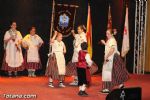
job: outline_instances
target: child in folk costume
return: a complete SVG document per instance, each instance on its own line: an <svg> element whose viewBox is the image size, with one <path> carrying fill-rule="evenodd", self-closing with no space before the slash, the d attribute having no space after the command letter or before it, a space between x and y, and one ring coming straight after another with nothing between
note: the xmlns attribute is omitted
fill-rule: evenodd
<svg viewBox="0 0 150 100"><path fill-rule="evenodd" d="M17 24L16 26L16 22L12 22L11 27L11 29L7 31L6 32L4 36L4 43L5 53L3 61L2 70L8 71L8 75L11 76L12 76L12 72L14 72L14 75L17 76L17 71L21 71L24 70L23 63L23 58L21 46L22 37L21 33L17 30L16 31Z"/></svg>
<svg viewBox="0 0 150 100"><path fill-rule="evenodd" d="M105 51L104 62L102 72L102 91L99 92L105 93L109 93L112 88L117 85L119 85L120 88L123 88L124 87L123 82L127 81L127 80L129 77L129 75L126 69L125 65L123 61L119 55L119 53L117 47L117 43L111 32L110 28L109 31L108 29L106 33L107 39L107 41L101 40L101 41L105 46Z"/></svg>
<svg viewBox="0 0 150 100"><path fill-rule="evenodd" d="M43 44L43 40L36 34L36 29L35 27L31 27L30 32L30 34L27 34L24 38L22 43L24 47L27 51L26 60L26 68L28 71L28 76L30 77L34 77L36 76L35 73L36 70L41 68L40 58L39 53L39 49L42 45Z"/></svg>
<svg viewBox="0 0 150 100"><path fill-rule="evenodd" d="M65 85L63 83L65 77L66 71L66 67L64 54L66 53L66 48L64 42L62 40L62 34L57 32L56 30L54 34L54 35L50 41L50 45L52 45L52 53L50 55L48 61L49 59L48 65L46 69L46 76L49 76L49 87L54 87L53 84L53 80L59 80L59 87L65 87Z"/></svg>
<svg viewBox="0 0 150 100"><path fill-rule="evenodd" d="M77 74L78 78L79 82L78 80L79 91L78 95L81 96L86 96L89 95L85 92L86 86L87 85L89 85L90 81L90 73L88 68L90 67L88 66L91 66L93 62L92 61L89 54L87 52L87 47L88 47L86 42L83 42L81 45L82 50L79 51L79 53L77 65Z"/></svg>
<svg viewBox="0 0 150 100"><path fill-rule="evenodd" d="M73 45L74 47L74 51L72 59L67 65L66 71L66 75L70 75L74 76L74 80L71 84L70 82L70 85L78 85L78 81L77 77L76 66L78 65L76 65L78 61L78 54L81 49L81 43L86 42L87 42L86 33L85 34L86 29L84 25L80 25L80 27L79 25L77 29L78 33L79 34L75 34L74 30L72 30L72 33L74 37ZM93 63L90 69L90 71L92 74L97 71L98 68L96 64L94 63Z"/></svg>

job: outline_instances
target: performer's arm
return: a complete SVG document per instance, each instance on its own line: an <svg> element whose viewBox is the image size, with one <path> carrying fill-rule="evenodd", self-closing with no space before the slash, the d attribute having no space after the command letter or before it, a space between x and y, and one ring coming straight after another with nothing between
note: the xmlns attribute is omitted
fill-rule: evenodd
<svg viewBox="0 0 150 100"><path fill-rule="evenodd" d="M103 45L107 45L106 44L105 40L101 40L101 42Z"/></svg>
<svg viewBox="0 0 150 100"><path fill-rule="evenodd" d="M91 59L89 54L86 54L85 58L88 65L89 66L91 66L93 62Z"/></svg>
<svg viewBox="0 0 150 100"><path fill-rule="evenodd" d="M4 38L4 42L6 43L13 39L13 37L8 34L10 33L6 32Z"/></svg>
<svg viewBox="0 0 150 100"><path fill-rule="evenodd" d="M22 41L22 46L26 49L28 49L28 45L27 41L28 39L28 35L24 37Z"/></svg>
<svg viewBox="0 0 150 100"><path fill-rule="evenodd" d="M114 53L115 49L116 48L111 47L109 52L108 53L105 57L105 60L110 60L108 58Z"/></svg>
<svg viewBox="0 0 150 100"><path fill-rule="evenodd" d="M66 52L66 47L64 43L63 49L64 55Z"/></svg>
<svg viewBox="0 0 150 100"><path fill-rule="evenodd" d="M71 32L74 37L75 37L75 31L73 29Z"/></svg>
<svg viewBox="0 0 150 100"><path fill-rule="evenodd" d="M53 36L50 40L50 44L52 44L54 41L57 35L57 31L55 31Z"/></svg>
<svg viewBox="0 0 150 100"><path fill-rule="evenodd" d="M8 38L10 39L4 40L5 43L9 42L12 38L13 37Z"/></svg>
<svg viewBox="0 0 150 100"><path fill-rule="evenodd" d="M44 43L45 42L41 39L42 38L38 36L39 40L38 48L40 48Z"/></svg>

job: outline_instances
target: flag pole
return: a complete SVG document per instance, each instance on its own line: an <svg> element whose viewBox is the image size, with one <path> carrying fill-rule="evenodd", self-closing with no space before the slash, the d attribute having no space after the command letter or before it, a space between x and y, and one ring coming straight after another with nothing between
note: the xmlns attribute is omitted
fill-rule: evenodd
<svg viewBox="0 0 150 100"><path fill-rule="evenodd" d="M55 11L54 13L55 9L55 0L53 0L52 9L51 24L50 33L50 40L52 37L52 35L53 33L52 34L53 30L54 18ZM53 46L49 45L49 49L48 58L49 58L52 51L52 47ZM48 59L46 67L48 67L49 59Z"/></svg>
<svg viewBox="0 0 150 100"><path fill-rule="evenodd" d="M75 9L74 17L73 24L73 31L74 29L75 21L76 11L76 7Z"/></svg>
<svg viewBox="0 0 150 100"><path fill-rule="evenodd" d="M51 24L50 33L50 39L52 36L53 26L54 22L54 18L55 14L54 16L55 12L54 13L55 9L55 0L53 0L52 9Z"/></svg>

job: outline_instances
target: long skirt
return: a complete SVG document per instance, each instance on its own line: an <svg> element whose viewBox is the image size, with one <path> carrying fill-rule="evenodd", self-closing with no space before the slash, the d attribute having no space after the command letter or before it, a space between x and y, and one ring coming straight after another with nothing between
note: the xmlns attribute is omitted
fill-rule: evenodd
<svg viewBox="0 0 150 100"><path fill-rule="evenodd" d="M70 76L74 76L72 75L77 76L77 65L75 64L78 64L74 62L73 64L71 61L67 64L66 71L66 75ZM89 70L91 75L95 73L98 69L98 67L94 62L91 67L90 65L90 69Z"/></svg>
<svg viewBox="0 0 150 100"><path fill-rule="evenodd" d="M3 59L2 67L1 70L8 71L23 71L24 69L24 61L21 66L17 67L12 67L7 65L9 64L7 64L5 58L6 60L6 54L5 52Z"/></svg>
<svg viewBox="0 0 150 100"><path fill-rule="evenodd" d="M59 80L63 81L65 79L64 75L59 75L58 68L58 67L55 54L51 55L50 54L48 61L48 65L46 69L45 75L52 78L54 80Z"/></svg>
<svg viewBox="0 0 150 100"><path fill-rule="evenodd" d="M129 74L126 68L125 63L124 63L122 58L120 57L121 56L116 53L114 56L113 62L112 77L112 81L110 82L104 82L106 81L102 82L102 88L105 89L106 89L106 88L111 90L113 87L121 84L125 82L129 79Z"/></svg>

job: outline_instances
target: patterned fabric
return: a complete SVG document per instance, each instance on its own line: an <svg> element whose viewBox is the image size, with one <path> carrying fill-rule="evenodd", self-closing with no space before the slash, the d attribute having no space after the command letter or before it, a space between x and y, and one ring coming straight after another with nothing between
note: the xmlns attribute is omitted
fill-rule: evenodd
<svg viewBox="0 0 150 100"><path fill-rule="evenodd" d="M46 69L45 75L51 77L53 78L51 79L58 80L64 80L65 76L64 78L64 75L59 75L58 68L56 60L56 57L54 53L52 56L51 54L49 58L48 61L49 59L48 67Z"/></svg>
<svg viewBox="0 0 150 100"><path fill-rule="evenodd" d="M41 64L39 63L34 62L30 62L28 63L27 64L26 69L35 69L36 70L41 69Z"/></svg>
<svg viewBox="0 0 150 100"><path fill-rule="evenodd" d="M121 56L116 53L114 56L113 62L114 60L113 64L112 75L112 81L110 82L104 82L103 80L102 87L103 89L107 89L106 88L111 90L113 87L121 84L125 82L129 79L129 74L127 70L126 71L126 67L121 57L119 57Z"/></svg>
<svg viewBox="0 0 150 100"><path fill-rule="evenodd" d="M23 71L24 69L24 64L22 62L22 65L18 67L12 67L8 66L8 63L7 65L5 58L6 58L6 54L5 52L4 56L1 70L8 71Z"/></svg>
<svg viewBox="0 0 150 100"><path fill-rule="evenodd" d="M77 76L77 67L76 69L77 65L76 63L72 63L71 61L69 62L68 63L66 69L66 75L70 76L74 76L72 75ZM93 63L89 68L90 73L91 75L95 73L98 69L98 67L93 61Z"/></svg>
<svg viewBox="0 0 150 100"><path fill-rule="evenodd" d="M120 56L119 54L118 56L117 52L114 56L114 57L113 61L114 60L113 66L114 66L112 71L113 71L112 78L113 80L112 79L113 86L118 85L128 80L129 78L129 74L126 68L125 64Z"/></svg>
<svg viewBox="0 0 150 100"><path fill-rule="evenodd" d="M74 62L74 64L72 61L68 62L66 69L66 75L70 76L74 76L72 75L77 76L77 71L76 73L77 69L76 70L77 66L77 63Z"/></svg>
<svg viewBox="0 0 150 100"><path fill-rule="evenodd" d="M57 64L59 75L65 75L66 73L66 65L65 61L64 52L65 45L63 41L60 41L60 42L56 40L54 40L54 42L52 44L52 53L56 54L55 55Z"/></svg>
<svg viewBox="0 0 150 100"><path fill-rule="evenodd" d="M39 63L35 62L27 62L27 53L26 51L24 58L25 64L24 62L25 69L33 69L37 70L42 68L42 65L40 60Z"/></svg>

